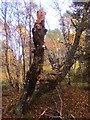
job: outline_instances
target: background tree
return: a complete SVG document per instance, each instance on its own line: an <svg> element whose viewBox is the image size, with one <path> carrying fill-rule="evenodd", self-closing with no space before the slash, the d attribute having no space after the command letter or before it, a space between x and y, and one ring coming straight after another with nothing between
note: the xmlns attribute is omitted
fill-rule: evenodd
<svg viewBox="0 0 90 120"><path fill-rule="evenodd" d="M33 48L32 36L31 31L32 33L31 28L33 24L34 18L35 20L35 15L34 13L36 8L36 4L32 2L29 4L26 2L25 1L23 5L21 2L15 1L16 2L11 1L10 3L6 2L2 2L2 6L1 10L2 14L2 19L3 17L2 23L4 26L4 23L7 24L7 26L5 26L6 29L3 29L4 28L2 25L2 31L3 36L7 36L8 39L6 43L12 50L16 59L16 63L13 65L16 66L15 75L13 76L17 76L16 79L18 80L14 81L18 84L23 84L24 80L25 80L25 76L26 72L29 68L28 66L30 63L31 59L30 55L31 56ZM11 69L9 67L10 63L8 64L6 64L6 66L8 69L8 73L11 79L13 79L16 77L12 77L12 72L10 71ZM8 59L8 46L5 53L7 53L7 62L9 62ZM31 7L32 11L28 10L30 9L30 5L31 3ZM12 63L12 58L10 62ZM6 14L5 12L5 8L6 10ZM5 14L7 15L5 17ZM10 21L7 20L10 19ZM7 17L8 18L4 18L6 17ZM7 23L4 22L9 22ZM7 31L7 35L6 33ZM6 8L5 7L6 5ZM31 12L33 13L30 13Z"/></svg>
<svg viewBox="0 0 90 120"><path fill-rule="evenodd" d="M6 66L8 77L9 82L10 86L12 86L13 88L12 78L10 70L10 65L8 60L8 56L9 44L9 40L11 39L11 35L10 24L8 20L7 22L7 16L8 12L11 12L8 10L8 6L7 2L3 2L5 3L3 4L1 9L3 20L3 28L5 39L5 43L6 41L5 46L5 56Z"/></svg>

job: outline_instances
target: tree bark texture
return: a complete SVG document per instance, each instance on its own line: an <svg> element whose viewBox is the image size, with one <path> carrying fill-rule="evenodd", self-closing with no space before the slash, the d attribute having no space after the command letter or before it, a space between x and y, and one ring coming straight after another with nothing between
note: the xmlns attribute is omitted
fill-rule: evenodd
<svg viewBox="0 0 90 120"><path fill-rule="evenodd" d="M32 64L28 72L27 71L26 79L23 91L20 99L15 109L15 113L18 115L19 115L23 113L25 104L28 97L32 96L33 92L34 92L36 83L38 79L39 74L40 75L43 65L44 53L44 49L41 49L41 48L36 51L35 49L33 63Z"/></svg>
<svg viewBox="0 0 90 120"><path fill-rule="evenodd" d="M46 33L46 30L44 26L44 20L40 20L42 21L39 23L35 23L34 28L32 30L33 35L33 39L35 47L34 53L33 62L30 67L26 75L26 78L24 88L20 99L17 105L16 104L15 112L18 116L19 115L23 113L25 105L25 101L26 102L28 97L32 96L33 93L35 89L35 87L38 79L38 75L39 76L41 72L43 67L44 57L44 46L43 48L44 42L44 37ZM41 28L36 27L38 26Z"/></svg>

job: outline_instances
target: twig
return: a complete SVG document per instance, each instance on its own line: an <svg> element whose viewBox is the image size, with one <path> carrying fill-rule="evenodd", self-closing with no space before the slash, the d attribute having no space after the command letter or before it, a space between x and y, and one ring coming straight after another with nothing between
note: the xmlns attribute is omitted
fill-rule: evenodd
<svg viewBox="0 0 90 120"><path fill-rule="evenodd" d="M46 108L41 114L37 120L39 120L46 112L48 108Z"/></svg>
<svg viewBox="0 0 90 120"><path fill-rule="evenodd" d="M77 28L77 27L73 20L71 18L71 21L74 27Z"/></svg>
<svg viewBox="0 0 90 120"><path fill-rule="evenodd" d="M60 116L55 116L46 114L46 116L52 118L57 118L55 119L60 118L58 119L62 120L62 117Z"/></svg>
<svg viewBox="0 0 90 120"><path fill-rule="evenodd" d="M59 98L61 103L60 110L60 115L62 118L62 111L63 103L60 93L59 89L56 87L56 89L58 93Z"/></svg>
<svg viewBox="0 0 90 120"><path fill-rule="evenodd" d="M72 114L70 114L72 118L76 119L74 118L76 117L72 115Z"/></svg>

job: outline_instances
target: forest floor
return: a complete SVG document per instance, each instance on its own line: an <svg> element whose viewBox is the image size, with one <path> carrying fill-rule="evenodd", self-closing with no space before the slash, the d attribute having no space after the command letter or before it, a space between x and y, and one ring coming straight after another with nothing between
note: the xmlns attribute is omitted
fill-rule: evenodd
<svg viewBox="0 0 90 120"><path fill-rule="evenodd" d="M24 118L30 120L34 119L36 120L40 120L38 119L43 117L41 116L51 116L55 115L55 112L58 111L60 112L61 109L62 115L64 118L75 117L76 119L77 120L90 120L90 105L89 107L90 99L90 90L83 89L76 87L72 86L72 82L69 86L66 82L63 86L61 87L65 89L56 89L47 93L42 96L31 105L28 104L30 103L27 103L25 113L25 115L18 116L13 113L14 108L15 110L15 105L16 105L18 100L19 100L21 93L20 93L16 90L9 89L7 90L3 90L2 103L2 117L3 119L8 118L14 118L14 120L18 118ZM62 111L61 108L61 104L62 106ZM62 101L62 105L61 103Z"/></svg>

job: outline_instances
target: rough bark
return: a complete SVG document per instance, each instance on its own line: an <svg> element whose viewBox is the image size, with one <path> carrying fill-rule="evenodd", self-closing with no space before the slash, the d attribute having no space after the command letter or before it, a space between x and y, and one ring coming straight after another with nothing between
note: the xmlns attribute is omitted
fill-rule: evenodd
<svg viewBox="0 0 90 120"><path fill-rule="evenodd" d="M80 37L83 31L83 28L79 28L76 32L76 34L74 42L72 48L71 47L70 51L68 51L64 65L60 71L59 71L60 73L59 77L62 79L64 79L66 75L70 69L71 67L74 63L74 56L78 46L79 45Z"/></svg>
<svg viewBox="0 0 90 120"><path fill-rule="evenodd" d="M17 115L24 113L23 112L25 103L28 97L29 95L29 97L32 96L33 92L35 88L36 83L38 79L39 74L40 75L42 68L43 61L44 55L44 49L40 49L42 48L38 49L38 50L34 52L34 59L32 64L28 72L27 73L26 80L22 94L20 99L16 107L15 112Z"/></svg>
<svg viewBox="0 0 90 120"><path fill-rule="evenodd" d="M33 39L35 47L34 54L33 62L30 67L27 73L24 87L21 97L15 109L15 113L18 115L22 114L24 110L25 102L26 102L28 97L32 96L33 93L35 89L35 87L38 79L38 75L39 76L41 72L43 67L44 57L44 47L43 49L44 41L44 37L46 33L46 29L45 28L43 23L42 25L43 21L43 19L41 22L36 24L36 22L32 31L33 33ZM41 28L39 29L38 30L37 24L39 24Z"/></svg>

